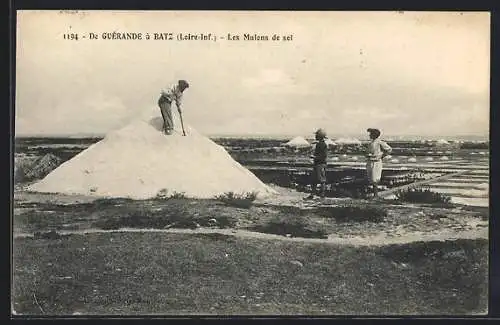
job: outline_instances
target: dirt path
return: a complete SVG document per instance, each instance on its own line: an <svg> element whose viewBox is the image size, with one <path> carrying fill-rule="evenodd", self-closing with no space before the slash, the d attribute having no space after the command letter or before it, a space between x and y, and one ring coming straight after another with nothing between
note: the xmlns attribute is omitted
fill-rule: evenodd
<svg viewBox="0 0 500 325"><path fill-rule="evenodd" d="M81 235L99 233L144 233L148 232L163 233L204 234L217 234L233 236L242 238L266 239L297 242L316 243L356 246L381 246L395 244L403 244L415 242L440 241L462 239L488 239L488 228L460 231L453 231L447 230L428 232L409 232L397 233L393 235L385 233L373 236L361 236L339 237L335 235L331 235L326 239L294 237L287 237L278 235L241 230L227 229L211 229L207 228L191 229L145 229L124 228L116 230L110 230L94 229L67 231L57 231L61 235ZM22 233L14 234L14 238L20 238L33 237L33 234Z"/></svg>

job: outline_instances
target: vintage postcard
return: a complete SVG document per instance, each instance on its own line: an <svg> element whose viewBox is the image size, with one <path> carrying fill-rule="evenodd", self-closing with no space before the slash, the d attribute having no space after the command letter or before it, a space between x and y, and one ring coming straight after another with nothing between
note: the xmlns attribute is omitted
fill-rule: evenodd
<svg viewBox="0 0 500 325"><path fill-rule="evenodd" d="M490 13L486 12L128 11L22 11L17 12L16 50L15 145L11 312L16 316L161 315L362 315L484 315L488 312L489 128Z"/></svg>

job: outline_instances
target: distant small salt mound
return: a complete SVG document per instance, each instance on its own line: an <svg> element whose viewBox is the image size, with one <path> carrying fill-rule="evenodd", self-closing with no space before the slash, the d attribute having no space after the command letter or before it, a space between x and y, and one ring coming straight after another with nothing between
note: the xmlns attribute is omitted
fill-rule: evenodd
<svg viewBox="0 0 500 325"><path fill-rule="evenodd" d="M284 146L285 146L293 148L301 148L310 147L311 145L306 139L300 136L298 136L285 143Z"/></svg>
<svg viewBox="0 0 500 325"><path fill-rule="evenodd" d="M347 154L343 154L342 157L343 158L347 158Z"/></svg>
<svg viewBox="0 0 500 325"><path fill-rule="evenodd" d="M408 159L408 162L417 162L417 159L414 157L412 157Z"/></svg>
<svg viewBox="0 0 500 325"><path fill-rule="evenodd" d="M357 161L359 158L356 156L352 156L350 159L350 160L355 161Z"/></svg>
<svg viewBox="0 0 500 325"><path fill-rule="evenodd" d="M388 155L383 158L387 160L388 160L392 158L392 156L390 155Z"/></svg>
<svg viewBox="0 0 500 325"><path fill-rule="evenodd" d="M479 154L475 152L471 152L470 155L476 155Z"/></svg>
<svg viewBox="0 0 500 325"><path fill-rule="evenodd" d="M489 189L489 183L481 183L474 186L474 187L478 189Z"/></svg>
<svg viewBox="0 0 500 325"><path fill-rule="evenodd" d="M425 160L428 161L433 161L434 160L433 157L426 157Z"/></svg>
<svg viewBox="0 0 500 325"><path fill-rule="evenodd" d="M330 160L335 161L339 161L339 157L334 157Z"/></svg>
<svg viewBox="0 0 500 325"><path fill-rule="evenodd" d="M391 163L399 163L399 160L396 158L392 159L391 158Z"/></svg>
<svg viewBox="0 0 500 325"><path fill-rule="evenodd" d="M486 152L479 152L480 155L485 155L488 153Z"/></svg>
<svg viewBox="0 0 500 325"><path fill-rule="evenodd" d="M442 156L441 158L440 156L440 160L445 161L450 159L446 156Z"/></svg>
<svg viewBox="0 0 500 325"><path fill-rule="evenodd" d="M433 151L428 151L427 154L433 154Z"/></svg>
<svg viewBox="0 0 500 325"><path fill-rule="evenodd" d="M443 139L440 139L436 141L435 144L439 146L447 145L451 144L449 142Z"/></svg>
<svg viewBox="0 0 500 325"><path fill-rule="evenodd" d="M335 140L335 143L340 144L344 144L349 145L347 144L361 145L361 141L355 138L350 138L346 137L348 138L339 138Z"/></svg>

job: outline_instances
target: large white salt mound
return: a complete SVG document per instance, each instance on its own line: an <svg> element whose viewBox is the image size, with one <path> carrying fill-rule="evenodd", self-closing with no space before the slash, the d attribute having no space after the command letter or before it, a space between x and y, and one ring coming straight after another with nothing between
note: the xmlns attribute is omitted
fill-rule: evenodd
<svg viewBox="0 0 500 325"><path fill-rule="evenodd" d="M161 190L167 190L166 196L175 192L184 193L187 197L200 198L210 198L226 192L244 193L254 191L261 197L277 193L262 182L253 174L233 159L222 146L199 134L190 127L186 128L187 136L182 136L178 129L174 134L167 136L162 133L162 118L141 118L117 131L111 132L102 140L61 165L40 181L27 189L32 191L41 192L90 195L104 197L125 197L137 199L145 199L155 197Z"/></svg>

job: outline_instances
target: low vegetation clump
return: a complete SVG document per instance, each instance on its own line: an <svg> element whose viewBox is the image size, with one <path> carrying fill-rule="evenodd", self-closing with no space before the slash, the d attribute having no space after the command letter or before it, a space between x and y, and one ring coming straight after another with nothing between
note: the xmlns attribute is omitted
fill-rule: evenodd
<svg viewBox="0 0 500 325"><path fill-rule="evenodd" d="M157 194L155 198L158 199L183 199L187 198L185 194L185 192L178 192L174 191L173 193L169 195L167 189L161 189Z"/></svg>
<svg viewBox="0 0 500 325"><path fill-rule="evenodd" d="M412 188L399 191L395 193L396 199L397 201L415 203L429 203L433 204L437 203L444 204L451 204L451 197L447 195L437 192L432 191L431 189L422 187L423 188Z"/></svg>
<svg viewBox="0 0 500 325"><path fill-rule="evenodd" d="M276 219L262 225L258 225L248 228L248 230L264 233L272 234L290 237L315 238L325 239L328 238L328 234L323 228L312 225L304 220L299 219L293 220L282 220Z"/></svg>
<svg viewBox="0 0 500 325"><path fill-rule="evenodd" d="M113 206L129 204L133 202L135 200L128 198L100 198L93 201L92 204L93 205L97 207L109 207Z"/></svg>
<svg viewBox="0 0 500 325"><path fill-rule="evenodd" d="M174 192L173 194L169 196L169 198L174 199L183 199L187 198L185 194L185 192Z"/></svg>
<svg viewBox="0 0 500 325"><path fill-rule="evenodd" d="M317 209L317 213L326 218L332 218L340 222L382 222L387 216L387 211L385 208L381 207L366 205L343 205L339 206L335 206Z"/></svg>
<svg viewBox="0 0 500 325"><path fill-rule="evenodd" d="M253 204L253 203L257 197L257 192L250 192L242 194L238 194L233 192L226 192L226 193L216 196L216 200L218 200L230 206L249 209Z"/></svg>

